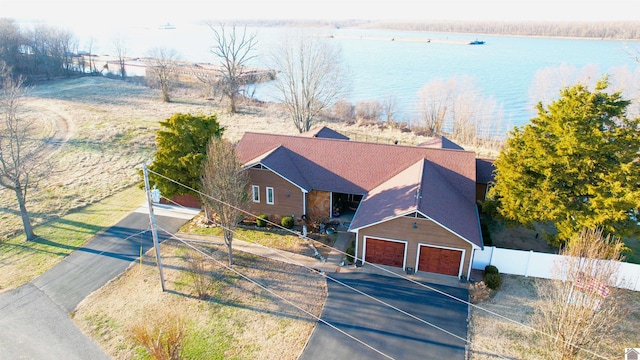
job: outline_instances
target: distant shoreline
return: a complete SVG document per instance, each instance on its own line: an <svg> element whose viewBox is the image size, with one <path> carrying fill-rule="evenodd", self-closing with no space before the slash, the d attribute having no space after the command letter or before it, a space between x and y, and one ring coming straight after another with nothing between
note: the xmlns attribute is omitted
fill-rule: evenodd
<svg viewBox="0 0 640 360"><path fill-rule="evenodd" d="M274 20L260 19L236 19L237 24L252 27L308 27L335 29L371 29L416 32L426 32L472 34L476 37L481 35L552 38L583 39L622 41L640 41L640 21L594 21L570 22L548 21L543 22L527 21L518 22L508 21L416 21L372 20L355 19L347 20L303 20L281 19Z"/></svg>

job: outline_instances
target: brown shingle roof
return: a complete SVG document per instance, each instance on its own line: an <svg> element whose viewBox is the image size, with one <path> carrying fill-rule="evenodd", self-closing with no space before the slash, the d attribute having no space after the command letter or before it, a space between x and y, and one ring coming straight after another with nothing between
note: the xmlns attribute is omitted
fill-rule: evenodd
<svg viewBox="0 0 640 360"><path fill-rule="evenodd" d="M464 150L464 148L455 143L449 139L443 136L438 136L433 138L418 145L418 146L425 147L445 149L458 150Z"/></svg>
<svg viewBox="0 0 640 360"><path fill-rule="evenodd" d="M352 223L350 229L353 230L391 219L400 216L418 212L445 227L475 245L482 247L482 241L475 204L462 195L445 179L437 165L423 159L374 189L364 198Z"/></svg>
<svg viewBox="0 0 640 360"><path fill-rule="evenodd" d="M314 190L366 195L352 224L353 229L371 224L412 211L419 211L478 246L482 246L475 204L476 162L474 153L466 151L358 142L323 138L252 133L245 133L236 147L236 152L241 162L247 166L262 164L307 191ZM418 188L422 196L417 203L415 195Z"/></svg>
<svg viewBox="0 0 640 360"><path fill-rule="evenodd" d="M251 133L245 133L235 149L241 163L245 164L280 146L289 150L299 160L296 164L308 183L313 189L365 195L369 191L407 168L419 160L426 159L444 168L442 176L472 202L475 198L475 154L471 152L384 144L282 135ZM285 167L290 165L281 160L280 166Z"/></svg>
<svg viewBox="0 0 640 360"><path fill-rule="evenodd" d="M491 183L494 179L494 160L490 159L482 159L478 158L480 159L476 159L476 182L480 184L487 184Z"/></svg>
<svg viewBox="0 0 640 360"><path fill-rule="evenodd" d="M304 133L300 134L300 136L309 137L329 138L333 139L346 140L350 140L350 138L328 127L324 126L320 126L312 129Z"/></svg>

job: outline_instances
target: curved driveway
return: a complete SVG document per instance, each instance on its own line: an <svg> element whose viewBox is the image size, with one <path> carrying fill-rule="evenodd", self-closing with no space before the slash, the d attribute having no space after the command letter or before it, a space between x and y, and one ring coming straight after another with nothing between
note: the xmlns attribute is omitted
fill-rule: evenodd
<svg viewBox="0 0 640 360"><path fill-rule="evenodd" d="M144 206L94 238L84 246L75 251L61 262L28 284L14 290L0 294L0 359L74 360L96 360L109 358L96 343L81 332L75 325L69 315L84 298L127 269L139 256L141 245L146 252L152 245L152 238L149 230L149 215ZM196 213L164 206L153 206L158 226L173 234ZM160 242L166 233L159 231Z"/></svg>
<svg viewBox="0 0 640 360"><path fill-rule="evenodd" d="M371 299L328 278L328 297L321 316L323 320L376 349L376 352L322 322L318 323L302 355L299 360L341 359L358 360L387 359L465 359L465 351L467 331L468 305L400 278L364 273L331 273L331 277L425 321L418 320ZM464 300L469 301L468 289L429 284L430 286ZM433 324L462 338L462 340L426 324L425 322Z"/></svg>

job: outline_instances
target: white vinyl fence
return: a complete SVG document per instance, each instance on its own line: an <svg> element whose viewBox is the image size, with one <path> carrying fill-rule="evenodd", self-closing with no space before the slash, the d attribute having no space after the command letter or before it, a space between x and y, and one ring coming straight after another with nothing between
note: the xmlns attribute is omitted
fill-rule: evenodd
<svg viewBox="0 0 640 360"><path fill-rule="evenodd" d="M556 261L562 261L563 255L543 253L531 251L514 250L494 247L485 247L484 250L475 251L472 266L473 269L484 270L485 266L489 265L493 265L497 267L501 273L550 279L554 278L552 270ZM640 265L622 262L621 261L618 276L618 287L636 291L640 291Z"/></svg>

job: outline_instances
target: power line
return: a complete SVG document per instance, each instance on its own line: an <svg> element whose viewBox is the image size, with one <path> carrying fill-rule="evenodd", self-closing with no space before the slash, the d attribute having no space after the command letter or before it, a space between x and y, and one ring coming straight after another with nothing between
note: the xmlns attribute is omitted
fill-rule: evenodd
<svg viewBox="0 0 640 360"><path fill-rule="evenodd" d="M543 331L509 318L496 312L482 307L433 287L393 272L376 264L368 263L373 267L384 272L430 290L447 297L460 302L466 305L482 311L516 325L521 326L528 330L545 336L558 341L558 337ZM148 171L176 184L207 198L218 202L224 205L232 208L250 216L257 217L256 215L202 192L152 170L148 169ZM307 241L312 241L344 255L350 255L341 250L322 243L291 230L271 221L264 219L267 222L278 228L302 238ZM567 340L559 339L567 345L568 345L602 359L607 359L606 357L584 348ZM355 257L356 260L364 261L365 260ZM278 250L273 248L269 249Z"/></svg>
<svg viewBox="0 0 640 360"><path fill-rule="evenodd" d="M322 276L346 288L394 310L419 322L432 327L468 344L472 345L471 341L447 330L419 317L377 298L339 280L325 273L321 273ZM313 272L317 272L317 270L302 263L289 258L292 264L305 268ZM248 242L279 253L288 253L282 250L265 246L261 244L249 241L245 239ZM233 233L240 238L244 237L231 229L225 228ZM170 233L164 229L161 229L176 239L178 237L174 234ZM189 240L180 239L178 240L184 243L193 242ZM496 356L503 359L508 359L498 354ZM211 244L211 242L204 241L202 242ZM325 320L322 320L323 323L328 324ZM338 330L335 326L330 326L335 329ZM193 248L190 244L189 246Z"/></svg>
<svg viewBox="0 0 640 360"><path fill-rule="evenodd" d="M209 254L188 243L188 241L182 239L164 229L160 228L162 230L173 238L184 244L188 247L209 258L221 266L231 271L237 275L284 301L288 304L294 307L317 320L334 329L372 350L389 359L394 359L394 358L386 354L367 343L351 335L331 324L325 320L304 309L270 289L265 285L247 276L236 269L216 259Z"/></svg>

